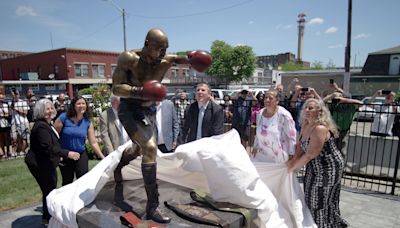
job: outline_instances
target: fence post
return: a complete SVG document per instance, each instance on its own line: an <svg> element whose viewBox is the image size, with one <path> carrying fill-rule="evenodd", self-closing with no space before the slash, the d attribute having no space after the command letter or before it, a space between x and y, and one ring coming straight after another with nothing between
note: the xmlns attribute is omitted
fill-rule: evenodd
<svg viewBox="0 0 400 228"><path fill-rule="evenodd" d="M391 194L394 195L396 186L397 178L398 168L399 164L400 152L400 136L398 136L398 144L396 157L394 170L394 174L392 184Z"/></svg>

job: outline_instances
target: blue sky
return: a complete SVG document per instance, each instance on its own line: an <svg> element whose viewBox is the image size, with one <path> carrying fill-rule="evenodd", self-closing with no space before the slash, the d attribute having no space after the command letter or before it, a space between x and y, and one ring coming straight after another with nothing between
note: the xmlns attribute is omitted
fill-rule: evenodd
<svg viewBox="0 0 400 228"><path fill-rule="evenodd" d="M199 49L210 50L213 40L222 40L231 45L244 44L251 46L256 55L268 55L289 52L297 54L297 15L302 12L306 14L306 23L303 56L304 61L320 61L325 64L332 60L336 66L344 66L344 49L346 45L347 23L347 0L148 0L144 1L134 0L114 0L115 4L126 10L127 49L142 48L146 32L153 27L159 27L168 34L170 45L169 52ZM109 1L101 0L3 0L0 4L0 50L8 50L37 52L66 47L114 51L123 51L122 13ZM352 47L351 65L363 66L368 53L400 45L399 12L400 0L353 0Z"/></svg>

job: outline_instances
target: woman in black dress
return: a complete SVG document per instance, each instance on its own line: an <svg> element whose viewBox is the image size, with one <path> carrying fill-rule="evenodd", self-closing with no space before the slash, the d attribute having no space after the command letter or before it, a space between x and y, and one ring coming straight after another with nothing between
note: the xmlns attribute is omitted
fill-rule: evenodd
<svg viewBox="0 0 400 228"><path fill-rule="evenodd" d="M48 211L46 199L47 195L54 189L57 187L57 175L56 168L58 165L61 157L77 160L79 159L79 153L62 149L59 144L59 137L57 132L51 124L52 119L55 117L56 113L53 103L47 99L42 99L37 102L34 108L33 117L35 121L30 137L31 142L29 151L25 158L25 161L30 171L39 185L42 192L43 213L42 218L42 223L47 225L51 216Z"/></svg>
<svg viewBox="0 0 400 228"><path fill-rule="evenodd" d="M344 161L342 156L335 143L335 137L338 132L329 112L322 100L312 99L308 99L305 103L301 115L301 120L302 126L297 146L295 155L288 163L288 168L290 172L306 165L306 170L304 182L305 200L311 212L315 222L319 228L325 228L347 227L347 222L341 217L339 206L341 182L341 178L344 166Z"/></svg>

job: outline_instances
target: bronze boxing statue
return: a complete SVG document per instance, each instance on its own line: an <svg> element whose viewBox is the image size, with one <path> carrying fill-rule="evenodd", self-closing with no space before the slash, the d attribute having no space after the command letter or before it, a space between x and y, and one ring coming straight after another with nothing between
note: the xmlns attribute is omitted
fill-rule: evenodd
<svg viewBox="0 0 400 228"><path fill-rule="evenodd" d="M168 46L168 39L165 33L161 29L153 28L147 34L142 51L126 51L119 55L117 68L114 70L112 92L116 95L121 97L118 115L121 122L136 147L134 150L126 150L123 155L119 164L115 172L115 179L117 183L116 192L122 181L121 172L122 167L138 156L143 154L141 169L147 196L146 215L146 219L150 219L159 223L166 223L170 222L170 218L163 216L157 208L159 204L159 195L156 180L156 156L157 152L156 133L156 125L155 116L156 112L155 101L161 101L166 95L166 87L160 83L168 69L174 64L181 64L190 63L194 69L201 72L206 70L211 63L211 56L207 53L203 51L195 51L186 56L179 56L165 53ZM119 187L119 191L123 190Z"/></svg>

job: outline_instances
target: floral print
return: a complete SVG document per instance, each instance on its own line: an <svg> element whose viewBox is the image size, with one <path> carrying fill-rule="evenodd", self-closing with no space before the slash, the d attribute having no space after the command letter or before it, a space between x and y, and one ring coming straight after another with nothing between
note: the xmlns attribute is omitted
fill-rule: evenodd
<svg viewBox="0 0 400 228"><path fill-rule="evenodd" d="M295 123L293 120L291 114L287 110L280 106L278 106L278 110L273 116L268 118L261 115L258 116L257 121L256 138L254 144L254 148L259 150L258 152L253 160L258 161L276 163L284 163L288 160L289 156L294 154L296 141L296 134ZM264 109L259 112L263 113Z"/></svg>

